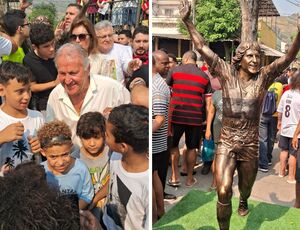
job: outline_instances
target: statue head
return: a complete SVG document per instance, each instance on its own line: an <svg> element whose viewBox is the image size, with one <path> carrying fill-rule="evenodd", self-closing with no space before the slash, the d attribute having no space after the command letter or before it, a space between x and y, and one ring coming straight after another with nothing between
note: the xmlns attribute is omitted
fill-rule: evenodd
<svg viewBox="0 0 300 230"><path fill-rule="evenodd" d="M238 70L240 69L242 60L244 58L247 51L250 50L256 53L258 53L259 56L257 62L258 66L258 70L259 70L261 62L261 49L258 43L256 42L243 42L237 47L235 55L232 60L232 63L236 68Z"/></svg>

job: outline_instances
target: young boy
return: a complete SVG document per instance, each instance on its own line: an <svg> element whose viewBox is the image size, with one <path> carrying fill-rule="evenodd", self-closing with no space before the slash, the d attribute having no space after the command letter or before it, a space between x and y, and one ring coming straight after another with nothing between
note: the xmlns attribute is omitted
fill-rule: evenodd
<svg viewBox="0 0 300 230"><path fill-rule="evenodd" d="M149 179L148 160L148 138L149 134L148 125L148 109L142 106L128 104L124 104L113 109L110 114L106 126L106 142L112 151L116 151L111 155L110 168L110 178L108 199L104 209L103 221L107 229L128 229L135 230L148 229L149 213L149 188L148 183Z"/></svg>
<svg viewBox="0 0 300 230"><path fill-rule="evenodd" d="M109 149L107 145L105 145L105 119L101 113L97 112L89 112L82 115L77 123L77 127L76 134L80 137L82 145L78 158L84 162L88 168L91 176L93 185L94 187L95 195L89 207L98 218L99 219L102 212L105 202L108 191L109 173Z"/></svg>
<svg viewBox="0 0 300 230"><path fill-rule="evenodd" d="M43 125L44 121L42 114L39 112L31 110L27 108L31 97L30 84L30 79L31 73L27 68L18 63L6 62L0 66L0 95L4 99L4 103L0 109L0 165L2 166L5 164L8 168L12 168L25 161L33 160L34 154L39 152L40 148L40 144L38 140L35 136L38 129ZM40 155L36 154L35 160L39 161Z"/></svg>
<svg viewBox="0 0 300 230"><path fill-rule="evenodd" d="M85 209L93 199L94 193L93 187L91 181L90 175L87 168L81 160L71 157L71 150L73 145L71 139L71 132L68 126L64 122L58 121L52 121L54 122L47 123L38 131L38 135L41 145L41 153L46 157L47 161L41 163L44 166L48 183L58 188L62 194L67 196L73 199L77 196L79 200L79 209Z"/></svg>
<svg viewBox="0 0 300 230"><path fill-rule="evenodd" d="M34 101L31 106L36 109L40 111L45 111L46 109L48 98L52 90L59 82L57 78L57 70L55 66L54 60L55 52L55 46L54 33L51 25L48 25L44 23L36 23L31 25L30 32L30 40L32 44L33 51L27 53L23 61L25 66L27 66L31 69L32 73L31 85L31 89L34 94Z"/></svg>

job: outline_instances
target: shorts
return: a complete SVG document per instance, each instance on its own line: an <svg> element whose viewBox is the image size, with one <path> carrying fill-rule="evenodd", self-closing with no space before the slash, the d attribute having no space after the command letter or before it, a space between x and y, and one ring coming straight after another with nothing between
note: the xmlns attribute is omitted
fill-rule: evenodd
<svg viewBox="0 0 300 230"><path fill-rule="evenodd" d="M283 136L281 134L279 141L279 149L280 147L282 151L288 151L288 153L296 157L297 156L297 152L299 152L299 147L298 150L296 150L291 146L292 140L292 138Z"/></svg>
<svg viewBox="0 0 300 230"><path fill-rule="evenodd" d="M178 147L179 143L180 140L184 132L185 134L185 142L188 149L194 149L199 148L200 139L203 135L203 130L202 126L195 126L180 124L176 124L172 123L173 133L172 149L173 148Z"/></svg>
<svg viewBox="0 0 300 230"><path fill-rule="evenodd" d="M164 162L167 160L165 158L169 156L168 154L168 150L154 154L152 154L152 174L154 171L158 171L164 166ZM168 163L169 162L166 162L166 166Z"/></svg>

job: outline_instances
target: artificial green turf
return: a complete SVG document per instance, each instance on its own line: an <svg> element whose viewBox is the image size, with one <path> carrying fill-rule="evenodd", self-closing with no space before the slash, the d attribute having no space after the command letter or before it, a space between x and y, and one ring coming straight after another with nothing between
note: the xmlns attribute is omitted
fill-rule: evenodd
<svg viewBox="0 0 300 230"><path fill-rule="evenodd" d="M153 226L152 230L214 230L219 229L216 217L216 205L217 197L215 192L204 192L197 190L191 190L185 197L170 210ZM232 201L233 213L231 217L230 228L232 230L290 230L300 230L300 210L298 209L249 200L249 205L250 213L245 217L240 217L237 213L238 199L233 197Z"/></svg>

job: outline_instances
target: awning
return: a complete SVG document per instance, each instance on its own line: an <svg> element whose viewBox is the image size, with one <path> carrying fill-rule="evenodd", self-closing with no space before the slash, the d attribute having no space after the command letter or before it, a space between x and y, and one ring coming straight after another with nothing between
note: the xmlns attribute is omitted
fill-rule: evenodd
<svg viewBox="0 0 300 230"><path fill-rule="evenodd" d="M285 55L285 54L281 52L267 46L263 44L260 44L261 49L265 56L281 57L281 56Z"/></svg>

